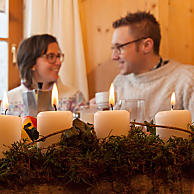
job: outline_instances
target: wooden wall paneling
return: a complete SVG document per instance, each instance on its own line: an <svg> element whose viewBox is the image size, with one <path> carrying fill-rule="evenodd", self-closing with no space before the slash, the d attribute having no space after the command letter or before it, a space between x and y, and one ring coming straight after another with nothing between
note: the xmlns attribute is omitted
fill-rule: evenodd
<svg viewBox="0 0 194 194"><path fill-rule="evenodd" d="M168 59L169 57L169 45L168 47L169 42L169 38L168 34L169 34L168 24L169 26L168 21L169 23L168 16L169 13L168 8L169 8L168 1L170 0L159 0L159 6L158 4L159 8L158 7L159 11L159 14L158 19L160 24L161 34L161 39L160 50L160 54L163 58L164 59Z"/></svg>
<svg viewBox="0 0 194 194"><path fill-rule="evenodd" d="M168 33L169 37L168 39L169 41L168 45L169 49L169 57L177 60L183 63L193 63L192 58L193 52L192 47L193 41L192 43L193 38L193 34L192 25L193 25L191 9L192 9L191 4L192 6L191 2L194 0L188 0L185 2L181 1L183 0L179 0L173 1L174 0L169 0L169 18L168 16L169 24L169 29Z"/></svg>
<svg viewBox="0 0 194 194"><path fill-rule="evenodd" d="M98 1L88 0L90 1L84 0L86 1L81 1L81 7L80 5L81 13L81 19L83 31L84 39L84 45L86 56L87 70L89 90L89 94L90 98L93 97L96 91L100 91L107 90L112 79L110 74L114 73L114 69L116 66L112 65L111 55L111 51L110 49L111 45L112 27L113 14L111 13L116 13L117 10L115 4L116 1L103 1L103 5ZM117 74L115 73L113 77ZM118 69L117 72L118 74Z"/></svg>
<svg viewBox="0 0 194 194"><path fill-rule="evenodd" d="M192 32L192 35L191 42L192 40L191 45L191 49L190 47L192 54L192 59L191 64L194 65L194 1L192 0L191 1L191 7L189 11L191 16L191 25L188 27L190 27Z"/></svg>

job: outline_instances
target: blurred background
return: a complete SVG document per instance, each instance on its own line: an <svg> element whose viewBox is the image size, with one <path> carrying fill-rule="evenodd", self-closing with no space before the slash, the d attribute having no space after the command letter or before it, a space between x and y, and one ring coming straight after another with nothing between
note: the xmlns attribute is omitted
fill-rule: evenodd
<svg viewBox="0 0 194 194"><path fill-rule="evenodd" d="M65 54L65 59L62 67L60 73L63 82L81 90L87 99L94 97L95 93L108 90L112 81L119 71L116 63L111 61L111 56L112 22L127 14L127 12L134 12L138 10L143 10L150 11L157 18L161 25L162 39L160 50L161 56L165 59L173 59L186 64L194 64L194 0L188 0L187 1L177 0L87 0L0 0L0 100L5 90L9 90L19 85L20 81L16 63L16 54L19 42L23 39L34 34L45 33L50 33L57 37L63 53Z"/></svg>

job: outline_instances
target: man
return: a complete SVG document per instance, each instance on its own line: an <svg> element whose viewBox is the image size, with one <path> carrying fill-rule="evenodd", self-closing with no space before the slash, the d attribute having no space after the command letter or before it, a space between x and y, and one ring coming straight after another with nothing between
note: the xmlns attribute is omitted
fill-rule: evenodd
<svg viewBox="0 0 194 194"><path fill-rule="evenodd" d="M154 118L155 114L160 111L171 109L170 100L171 95L174 91L176 95L176 102L175 109L189 109L192 115L193 120L194 122L194 66L190 65L183 65L171 60L164 60L159 56L160 39L161 41L160 27L154 16L148 12L138 12L134 13L130 13L126 16L114 22L113 25L114 30L112 40L112 59L119 62L120 73L114 80L114 84L117 96L117 103L122 99L145 99L145 120L149 121Z"/></svg>

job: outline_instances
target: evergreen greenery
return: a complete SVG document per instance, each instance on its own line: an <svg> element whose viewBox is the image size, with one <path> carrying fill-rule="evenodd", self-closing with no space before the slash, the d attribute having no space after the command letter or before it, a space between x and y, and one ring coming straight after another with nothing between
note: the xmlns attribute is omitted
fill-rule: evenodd
<svg viewBox="0 0 194 194"><path fill-rule="evenodd" d="M192 136L190 140L179 138L170 138L168 142L164 143L159 137L151 133L149 136L139 127L132 125L130 130L128 136L111 136L101 140L97 139L92 125L86 124L77 119L75 119L72 128L65 131L61 136L61 141L45 150L38 149L35 143L34 145L27 144L26 140L23 142L15 142L5 154L5 158L0 160L0 186L12 186L16 184L21 186L31 183L41 183L55 181L65 184L71 183L76 184L82 184L90 186L95 185L100 179L112 181L121 180L127 184L134 175L143 174L153 178L155 177L163 179L164 182L169 182L181 179L184 175L185 169L190 167L192 161L193 143L194 141ZM154 131L150 127L149 131Z"/></svg>

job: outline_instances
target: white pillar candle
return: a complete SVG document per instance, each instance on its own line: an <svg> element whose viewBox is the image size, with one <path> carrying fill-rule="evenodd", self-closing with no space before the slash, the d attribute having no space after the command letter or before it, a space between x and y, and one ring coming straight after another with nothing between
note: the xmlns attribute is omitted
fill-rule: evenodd
<svg viewBox="0 0 194 194"><path fill-rule="evenodd" d="M22 120L21 118L17 116L7 115L0 115L0 158L4 157L3 156L3 153L1 153L5 151L9 149L8 148L7 146L11 146L14 142L22 140L21 139L21 134L22 124ZM6 146L3 146L4 145Z"/></svg>
<svg viewBox="0 0 194 194"><path fill-rule="evenodd" d="M163 125L167 126L176 127L184 129L188 129L188 125L191 124L191 113L187 110L172 110L170 111L166 111L158 112L155 117L156 126L157 125ZM156 127L156 135L159 135L160 138L166 141L172 136L180 137L184 138L188 138L189 137L189 133L184 132L176 130L170 129Z"/></svg>
<svg viewBox="0 0 194 194"><path fill-rule="evenodd" d="M112 111L99 111L94 114L94 129L98 138L104 138L108 136L109 135L113 135L117 136L124 135L128 135L128 132L130 128L130 115L128 111L124 110L114 110Z"/></svg>
<svg viewBox="0 0 194 194"><path fill-rule="evenodd" d="M68 129L72 127L73 115L73 113L69 111L46 111L44 112L40 112L37 116L37 129L39 132L40 138L43 136L49 135L50 134L64 129ZM48 138L43 142L38 142L38 147L47 147L55 143L59 142L61 135L62 134L58 134Z"/></svg>
<svg viewBox="0 0 194 194"><path fill-rule="evenodd" d="M191 124L191 113L187 110L173 110L176 100L175 92L173 92L171 96L171 103L172 107L170 111L166 111L158 112L155 117L156 126L157 125L162 125L167 126L180 128L189 130L189 124ZM165 141L166 141L172 136L180 137L184 138L188 138L189 137L189 133L172 129L160 128L157 127L156 130L156 135L160 135L158 136Z"/></svg>
<svg viewBox="0 0 194 194"><path fill-rule="evenodd" d="M37 116L37 129L39 132L40 137L49 135L50 134L64 129L68 129L72 127L73 115L73 113L69 111L47 111L43 112L40 112ZM45 148L51 145L60 141L61 134L58 134L47 138L44 142L40 142L38 143L38 147ZM56 83L54 83L52 91L52 104L55 109L56 110L57 110L58 100L58 92L57 88Z"/></svg>

